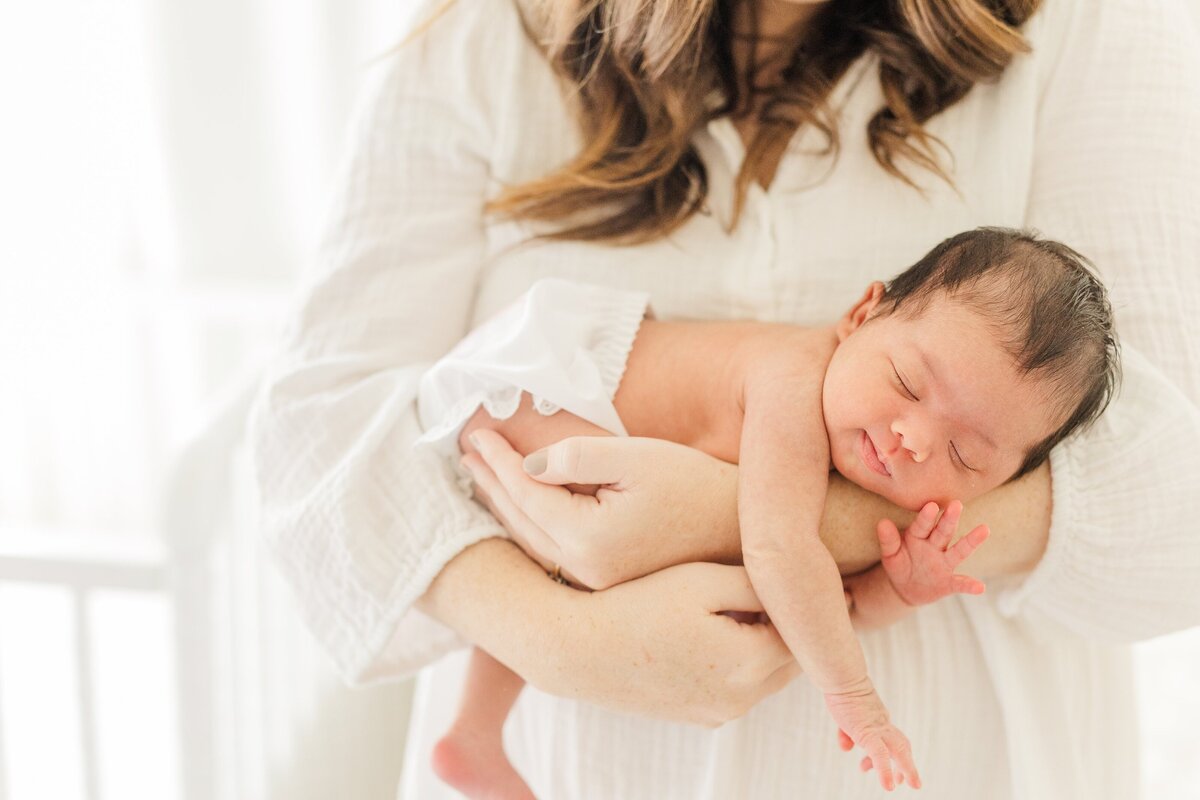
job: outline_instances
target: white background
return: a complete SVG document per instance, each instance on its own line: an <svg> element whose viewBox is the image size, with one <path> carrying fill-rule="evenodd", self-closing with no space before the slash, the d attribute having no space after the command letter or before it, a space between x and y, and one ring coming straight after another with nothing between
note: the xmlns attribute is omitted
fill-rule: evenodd
<svg viewBox="0 0 1200 800"><path fill-rule="evenodd" d="M228 472L203 460L236 441L237 420L208 428L216 407L238 408L236 397L274 342L285 305L311 250L356 84L368 60L399 40L413 2L309 0L130 0L120 3L46 0L0 7L0 358L5 386L0 393L0 800L85 797L132 798L201 797L389 797L398 777L408 703L408 685L357 692L342 689L291 614L285 594L258 562L244 511L253 498L227 492ZM1142 644L1138 649L1146 797L1200 797L1200 631ZM186 444L190 473L177 468Z"/></svg>

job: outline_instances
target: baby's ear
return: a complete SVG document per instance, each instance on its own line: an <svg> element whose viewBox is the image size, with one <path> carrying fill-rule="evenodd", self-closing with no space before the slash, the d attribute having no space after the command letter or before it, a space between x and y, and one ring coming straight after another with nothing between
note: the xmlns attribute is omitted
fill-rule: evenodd
<svg viewBox="0 0 1200 800"><path fill-rule="evenodd" d="M860 327L870 316L884 296L885 290L884 284L879 281L873 281L868 287L864 294L846 313L838 322L836 326L836 334L840 342Z"/></svg>

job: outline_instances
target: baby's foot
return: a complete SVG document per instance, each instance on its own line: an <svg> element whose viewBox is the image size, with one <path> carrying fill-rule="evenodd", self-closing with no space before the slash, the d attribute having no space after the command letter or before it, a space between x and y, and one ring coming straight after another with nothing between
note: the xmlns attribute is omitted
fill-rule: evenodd
<svg viewBox="0 0 1200 800"><path fill-rule="evenodd" d="M482 732L477 729L456 725L434 747L432 758L433 768L438 777L473 800L536 800L534 795L509 761L503 749L501 738L492 732Z"/></svg>

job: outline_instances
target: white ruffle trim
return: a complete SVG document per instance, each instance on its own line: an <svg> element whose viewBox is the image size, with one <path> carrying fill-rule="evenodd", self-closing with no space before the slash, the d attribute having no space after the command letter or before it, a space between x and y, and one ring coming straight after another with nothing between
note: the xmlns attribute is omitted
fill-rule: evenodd
<svg viewBox="0 0 1200 800"><path fill-rule="evenodd" d="M457 441L462 429L481 406L495 420L508 419L519 409L522 393L529 392L534 410L546 417L565 409L619 436L625 433L612 403L625 373L628 359L643 319L650 315L647 294L552 279L538 282L506 312L478 328L427 373L422 382L421 413L427 429L416 445L433 447L449 457L458 455Z"/></svg>

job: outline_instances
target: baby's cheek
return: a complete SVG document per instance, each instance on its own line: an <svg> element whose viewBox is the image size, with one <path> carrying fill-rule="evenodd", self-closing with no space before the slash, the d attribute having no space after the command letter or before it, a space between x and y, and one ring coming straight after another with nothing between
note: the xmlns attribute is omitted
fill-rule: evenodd
<svg viewBox="0 0 1200 800"><path fill-rule="evenodd" d="M838 472L844 477L853 482L858 483L855 479L855 468L845 437L831 437L830 445L831 469Z"/></svg>
<svg viewBox="0 0 1200 800"><path fill-rule="evenodd" d="M948 500L945 496L932 492L924 491L922 492L906 494L903 498L892 500L899 506L911 512L917 512L932 500L944 508Z"/></svg>
<svg viewBox="0 0 1200 800"><path fill-rule="evenodd" d="M948 485L954 483L938 476L930 476L934 479L927 479L906 487L893 498L888 498L897 505L909 511L916 512L925 506L928 502L933 501L943 508L956 497L953 493L958 488Z"/></svg>
<svg viewBox="0 0 1200 800"><path fill-rule="evenodd" d="M1000 485L999 481L981 476L977 472L961 477L958 484L957 495L952 499L960 499L964 504L985 494Z"/></svg>

